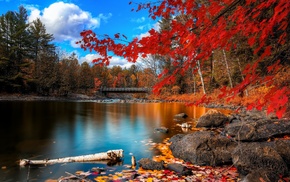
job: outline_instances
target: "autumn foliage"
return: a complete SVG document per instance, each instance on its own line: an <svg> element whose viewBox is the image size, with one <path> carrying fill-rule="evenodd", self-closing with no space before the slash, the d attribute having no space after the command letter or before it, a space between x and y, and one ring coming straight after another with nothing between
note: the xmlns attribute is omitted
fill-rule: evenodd
<svg viewBox="0 0 290 182"><path fill-rule="evenodd" d="M289 81L283 82L277 77L285 65L289 66L289 32L290 2L286 0L212 0L198 1L170 0L162 0L157 2L145 3L128 3L137 6L133 11L148 10L149 17L155 20L169 20L169 28L164 28L159 30L151 29L148 36L139 39L127 40L127 36L117 33L112 37L106 35L98 36L93 31L89 30L81 32L82 40L78 42L83 49L97 52L103 57L93 61L108 66L112 54L126 58L130 62L136 62L138 58L150 55L156 55L167 58L175 68L169 75L166 69L158 76L163 79L154 86L154 90L157 94L166 85L174 83L176 74L184 74L191 71L193 75L197 71L198 63L207 64L215 53L221 50L238 54L245 44L253 55L241 61L245 63L242 72L243 79L232 87L225 86L220 89L219 98L225 98L229 101L237 96L244 97L247 89L252 87L265 86L269 89L258 99L246 104L247 108L251 109L255 108L260 109L265 108L269 112L275 112L278 117L282 117L287 108L290 94L289 85ZM208 102L210 98L205 95L201 97L201 102Z"/></svg>

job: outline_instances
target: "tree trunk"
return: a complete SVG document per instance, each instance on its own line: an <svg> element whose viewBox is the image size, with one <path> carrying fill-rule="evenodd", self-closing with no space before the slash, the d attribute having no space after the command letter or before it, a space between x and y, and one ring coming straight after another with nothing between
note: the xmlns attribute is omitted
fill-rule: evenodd
<svg viewBox="0 0 290 182"><path fill-rule="evenodd" d="M244 80L244 77L242 73L242 70L239 58L237 59L239 70L241 74L242 79ZM245 89L246 96L248 96L248 91L249 90Z"/></svg>
<svg viewBox="0 0 290 182"><path fill-rule="evenodd" d="M193 70L192 72L193 84L193 93L196 94L196 78L194 74L196 73L193 73Z"/></svg>
<svg viewBox="0 0 290 182"><path fill-rule="evenodd" d="M205 86L202 73L200 65L200 62L201 61L197 60L198 72L200 76L202 87L204 95L205 93L206 95Z"/></svg>
<svg viewBox="0 0 290 182"><path fill-rule="evenodd" d="M20 166L31 165L45 165L59 163L78 162L97 161L106 160L110 160L115 161L121 159L119 158L123 158L123 150L119 149L121 150L111 150L106 152L93 154L87 155L77 156L71 157L67 157L55 159L34 160L25 159L21 159L19 164Z"/></svg>
<svg viewBox="0 0 290 182"><path fill-rule="evenodd" d="M211 76L210 81L212 83L214 79L214 67L215 69L214 65L214 61L213 57L214 51L212 51L212 55L210 57L210 61L211 65L210 63L211 73L211 75L210 78Z"/></svg>
<svg viewBox="0 0 290 182"><path fill-rule="evenodd" d="M232 81L229 67L226 55L224 50L223 49L223 54L226 67L227 73L228 75L231 88L233 88L233 84Z"/></svg>

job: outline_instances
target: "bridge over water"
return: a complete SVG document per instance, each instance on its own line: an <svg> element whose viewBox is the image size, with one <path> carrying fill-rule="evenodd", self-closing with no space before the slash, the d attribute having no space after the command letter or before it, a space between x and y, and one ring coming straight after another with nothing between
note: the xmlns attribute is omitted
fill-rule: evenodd
<svg viewBox="0 0 290 182"><path fill-rule="evenodd" d="M147 93L151 92L151 89L149 88L111 88L103 87L105 88L101 88L100 87L99 92L103 94L112 93Z"/></svg>

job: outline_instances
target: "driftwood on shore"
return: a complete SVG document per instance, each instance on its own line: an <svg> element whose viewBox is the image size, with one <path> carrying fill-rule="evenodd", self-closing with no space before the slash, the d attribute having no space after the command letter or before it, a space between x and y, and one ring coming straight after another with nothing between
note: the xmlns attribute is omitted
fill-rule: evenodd
<svg viewBox="0 0 290 182"><path fill-rule="evenodd" d="M107 160L116 161L121 159L122 157L123 159L123 150L121 149L117 150L108 150L110 151L100 153L85 155L71 157L67 157L55 159L34 160L25 159L21 159L19 163L20 166L31 165L46 165L59 163L78 162L98 161Z"/></svg>

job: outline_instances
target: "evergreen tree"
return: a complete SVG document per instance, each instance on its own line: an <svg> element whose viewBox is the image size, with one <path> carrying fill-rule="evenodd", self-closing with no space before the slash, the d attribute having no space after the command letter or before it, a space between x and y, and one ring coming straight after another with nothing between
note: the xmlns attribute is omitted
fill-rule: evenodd
<svg viewBox="0 0 290 182"><path fill-rule="evenodd" d="M53 40L54 39L52 34L48 34L46 31L45 25L39 20L41 19L35 19L29 27L29 31L31 35L33 48L32 46L32 48L33 56L37 65L37 60L39 60L39 54L42 52L44 52L48 54L53 55L55 54L55 46L52 44L51 43Z"/></svg>
<svg viewBox="0 0 290 182"><path fill-rule="evenodd" d="M32 64L26 59L29 58L29 34L27 30L28 24L26 23L27 17L27 13L26 9L22 6L19 7L19 12L15 12L9 11L4 15L0 16L0 43L0 65L1 73L0 77L1 77L0 81L3 86L2 89L10 91L17 91L24 90L26 81L28 78L26 69Z"/></svg>
<svg viewBox="0 0 290 182"><path fill-rule="evenodd" d="M56 84L57 80L56 76L57 74L56 72L56 68L58 61L57 57L55 53L55 46L50 42L53 41L53 36L52 34L48 34L46 31L45 25L39 20L41 19L37 19L33 21L29 27L29 31L31 39L32 44L31 48L31 52L35 65L35 77L37 88L37 92L46 95L48 95L52 89L48 89L51 87Z"/></svg>

